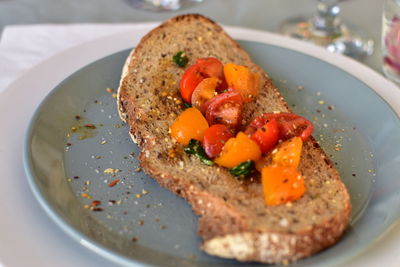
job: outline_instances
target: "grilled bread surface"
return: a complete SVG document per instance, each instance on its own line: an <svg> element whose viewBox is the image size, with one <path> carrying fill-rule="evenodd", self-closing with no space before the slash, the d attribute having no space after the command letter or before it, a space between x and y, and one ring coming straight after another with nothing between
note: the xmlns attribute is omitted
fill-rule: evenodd
<svg viewBox="0 0 400 267"><path fill-rule="evenodd" d="M215 57L225 64L229 62L250 67L253 71L260 74L263 87L255 102L246 104L244 115L245 125L255 117L266 112L289 112L288 106L263 70L252 62L248 54L219 26L209 19L197 14L189 14L175 17L163 23L145 36L127 59L118 92L118 104L121 117L129 125L132 138L141 148L140 161L144 170L162 186L187 200L199 217L198 234L204 239L201 248L208 253L219 257L232 258L242 261L257 261L267 263L276 263L296 260L313 254L336 243L348 225L351 212L351 206L348 193L336 169L312 137L304 143L299 170L305 177L306 194L295 202L274 206L265 206L259 174L244 181L236 179L223 167L204 165L199 159L184 152L183 146L177 143L170 137L169 127L184 109L179 92L179 81L185 69L177 66L172 62L173 55L180 51L185 51L189 59L188 65L194 64L197 58Z"/></svg>

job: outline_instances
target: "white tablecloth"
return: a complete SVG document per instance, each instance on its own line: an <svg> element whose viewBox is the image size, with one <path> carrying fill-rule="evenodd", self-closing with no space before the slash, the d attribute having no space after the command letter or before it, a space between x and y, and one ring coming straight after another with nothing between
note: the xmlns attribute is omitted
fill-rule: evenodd
<svg viewBox="0 0 400 267"><path fill-rule="evenodd" d="M5 90L10 83L32 67L46 59L66 49L97 38L125 31L132 27L132 24L70 24L66 25L62 24L43 24L39 25L27 25L9 26L5 28L0 41L0 93Z"/></svg>

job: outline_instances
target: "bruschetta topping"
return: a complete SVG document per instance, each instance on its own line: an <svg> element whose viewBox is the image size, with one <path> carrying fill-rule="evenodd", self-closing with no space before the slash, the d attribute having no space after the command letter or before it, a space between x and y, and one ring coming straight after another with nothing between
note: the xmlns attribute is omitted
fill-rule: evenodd
<svg viewBox="0 0 400 267"><path fill-rule="evenodd" d="M171 135L177 142L187 146L185 152L196 156L207 165L217 164L223 167L229 168L230 173L236 177L242 178L252 173L255 167L261 174L261 179L266 205L277 205L299 199L305 192L304 180L301 174L297 169L300 161L303 142L308 139L314 129L312 123L304 117L290 113L264 113L250 122L243 133L242 116L245 104L251 102L259 94L260 84L258 75L254 73L247 67L230 63L223 65L217 58L202 58L197 61L185 71L180 82L180 92L185 103L193 105L179 115L170 128Z"/></svg>

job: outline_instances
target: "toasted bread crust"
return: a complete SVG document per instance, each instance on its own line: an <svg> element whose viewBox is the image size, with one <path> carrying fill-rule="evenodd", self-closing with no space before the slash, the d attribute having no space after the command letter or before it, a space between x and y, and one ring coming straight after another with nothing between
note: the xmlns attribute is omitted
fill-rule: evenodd
<svg viewBox="0 0 400 267"><path fill-rule="evenodd" d="M173 105L158 96L160 84L171 86L170 95L172 101L176 101L174 91L178 91L177 85L164 81L171 77L178 82L183 70L170 65L164 68L163 51L154 52L150 47L162 36L170 34L175 38L182 37L185 33L176 32L174 27L188 26L187 32L199 32L206 27L205 34L198 37L213 42L206 37L211 33L217 35L222 48L218 50L224 56L221 60L236 62L247 66L262 75L263 89L258 99L246 107L245 116L246 122L263 112L279 111L289 112L288 106L263 70L252 62L246 52L214 22L200 15L189 14L172 18L147 34L128 58L124 69L118 94L118 105L121 118L129 124L131 137L142 149L139 159L144 170L162 186L187 200L191 205L195 213L200 216L198 232L203 239L202 249L212 255L244 261L257 261L267 263L278 263L284 261L292 261L309 256L337 242L348 225L351 212L350 199L347 190L334 166L313 138L304 143L303 156L299 167L306 179L307 192L303 198L287 206L271 207L264 206L259 178L254 177L254 182L244 183L233 178L224 168L203 166L198 160L183 153L182 148L171 139L168 133L168 127L174 119L184 108L179 105ZM198 52L199 46L192 45L196 48L192 53L191 64L198 57L217 56L208 51ZM306 221L307 216L300 214L305 208L312 218ZM163 76L162 82L158 83L158 76ZM149 73L153 68L157 69L157 73ZM148 77L152 79L147 85L145 81ZM319 196L327 191L327 196ZM192 46L190 42L184 48ZM156 103L157 109L151 107ZM231 50L226 52L227 46ZM170 49L169 53L176 50ZM285 220L291 225L286 225ZM300 222L296 222L298 216Z"/></svg>

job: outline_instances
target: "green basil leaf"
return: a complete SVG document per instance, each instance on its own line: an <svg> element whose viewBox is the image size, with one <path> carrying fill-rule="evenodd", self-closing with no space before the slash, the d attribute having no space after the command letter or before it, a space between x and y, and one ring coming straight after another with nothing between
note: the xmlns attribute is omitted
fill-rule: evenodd
<svg viewBox="0 0 400 267"><path fill-rule="evenodd" d="M189 108L193 106L192 105L184 101L183 100L183 104L185 108Z"/></svg>
<svg viewBox="0 0 400 267"><path fill-rule="evenodd" d="M253 171L253 167L254 165L253 161L249 160L244 162L243 162L238 165L234 167L229 170L231 174L239 178L243 178L248 175Z"/></svg>
<svg viewBox="0 0 400 267"><path fill-rule="evenodd" d="M185 67L187 64L189 60L184 51L178 51L173 57L173 62L179 67Z"/></svg>
<svg viewBox="0 0 400 267"><path fill-rule="evenodd" d="M201 161L207 165L212 166L214 163L206 154L201 144L198 140L192 139L191 139L187 147L184 148L184 151L189 154L194 155L200 159Z"/></svg>

